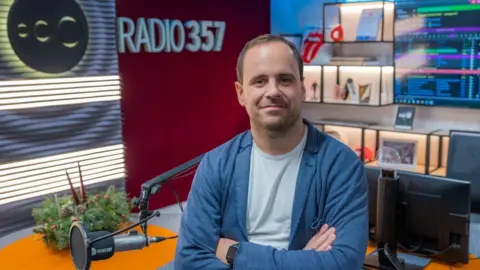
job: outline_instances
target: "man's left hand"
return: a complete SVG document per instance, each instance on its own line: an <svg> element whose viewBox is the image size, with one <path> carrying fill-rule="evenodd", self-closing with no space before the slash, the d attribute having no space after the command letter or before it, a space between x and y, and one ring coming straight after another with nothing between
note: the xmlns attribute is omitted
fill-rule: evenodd
<svg viewBox="0 0 480 270"><path fill-rule="evenodd" d="M220 239L217 245L216 253L216 257L223 262L223 263L228 264L226 258L227 253L230 246L239 242L230 239L224 238L220 238Z"/></svg>

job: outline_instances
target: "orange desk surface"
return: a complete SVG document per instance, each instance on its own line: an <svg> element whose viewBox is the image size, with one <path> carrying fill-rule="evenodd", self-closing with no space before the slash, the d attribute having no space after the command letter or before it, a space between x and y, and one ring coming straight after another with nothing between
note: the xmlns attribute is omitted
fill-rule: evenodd
<svg viewBox="0 0 480 270"><path fill-rule="evenodd" d="M472 255L470 255L471 259L470 263L467 265L458 264L456 265L449 265L438 262L434 260L424 269L427 270L444 270L459 269L480 270L480 259L478 259ZM377 248L371 244L367 249L367 254L369 254L374 251Z"/></svg>
<svg viewBox="0 0 480 270"><path fill-rule="evenodd" d="M0 250L0 270L74 270L74 268L70 254L69 249L56 253L49 250L39 238L39 235L33 234L19 240ZM93 261L90 270L130 270L135 269L150 270L154 270L171 262L174 257L177 239L173 239L158 243L153 244L141 250L122 252L115 253L113 257L107 260L101 261ZM175 233L166 229L151 225L148 225L148 234L151 236L162 236L167 237L176 235Z"/></svg>

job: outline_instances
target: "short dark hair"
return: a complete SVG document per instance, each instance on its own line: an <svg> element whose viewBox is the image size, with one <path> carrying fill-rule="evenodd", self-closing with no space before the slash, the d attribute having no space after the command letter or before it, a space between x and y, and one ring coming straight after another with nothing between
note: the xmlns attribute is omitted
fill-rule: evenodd
<svg viewBox="0 0 480 270"><path fill-rule="evenodd" d="M240 53L238 58L236 67L237 81L243 84L243 72L245 55L249 49L258 45L267 43L276 42L280 42L288 46L291 50L293 54L294 59L298 65L300 77L303 81L303 68L304 64L300 53L294 44L283 37L279 35L268 34L264 34L253 39L247 42Z"/></svg>

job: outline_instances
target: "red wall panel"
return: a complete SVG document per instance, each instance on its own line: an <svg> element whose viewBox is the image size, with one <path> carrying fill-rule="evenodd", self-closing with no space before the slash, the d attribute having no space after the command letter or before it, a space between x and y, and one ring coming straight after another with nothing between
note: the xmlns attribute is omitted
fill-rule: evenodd
<svg viewBox="0 0 480 270"><path fill-rule="evenodd" d="M242 1L226 0L197 1L193 0L174 1L142 0L118 0L116 4L117 14L117 32L119 48L119 67L122 83L123 135L125 146L127 176L126 187L131 196L138 196L142 183L219 145L248 128L248 118L243 108L238 105L234 88L236 59L246 41L258 35L270 32L270 0L246 0ZM193 41L189 36L195 30L188 21L193 20L201 24L202 20L225 22L225 29L221 51L189 51L186 46L179 52L147 52L148 46L143 46L140 52L123 47L126 34L133 33L132 42L141 41L149 42L145 33L156 33L155 42L159 44L158 29L148 28L148 20L154 18L159 19L180 20L185 29L185 40L187 44ZM150 208L154 209L176 202L170 190L165 187L151 198ZM171 186L185 199L191 184L191 176L172 181ZM174 39L177 43L182 36L177 30ZM206 42L208 34L203 36L202 43ZM134 24L135 28L130 32L130 27Z"/></svg>

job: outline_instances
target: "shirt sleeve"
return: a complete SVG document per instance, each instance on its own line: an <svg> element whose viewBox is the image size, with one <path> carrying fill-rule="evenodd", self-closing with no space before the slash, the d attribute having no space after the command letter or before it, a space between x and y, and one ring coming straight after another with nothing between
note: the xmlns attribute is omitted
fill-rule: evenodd
<svg viewBox="0 0 480 270"><path fill-rule="evenodd" d="M221 185L220 180L213 170L209 154L206 154L202 160L196 172L188 198L186 208L182 218L174 263L174 269L179 270L206 269L218 270L223 269L229 269L229 266L220 261L215 254L220 232L221 208Z"/></svg>
<svg viewBox="0 0 480 270"><path fill-rule="evenodd" d="M344 151L337 154L330 162L326 162L330 168L320 168L327 171L329 187L325 210L325 223L336 228L336 239L330 251L320 252L312 250L278 250L274 248L246 242L241 242L235 261L234 269L283 269L287 270L302 269L323 269L330 270L361 269L365 258L368 241L368 204L367 185L363 165L352 151Z"/></svg>

